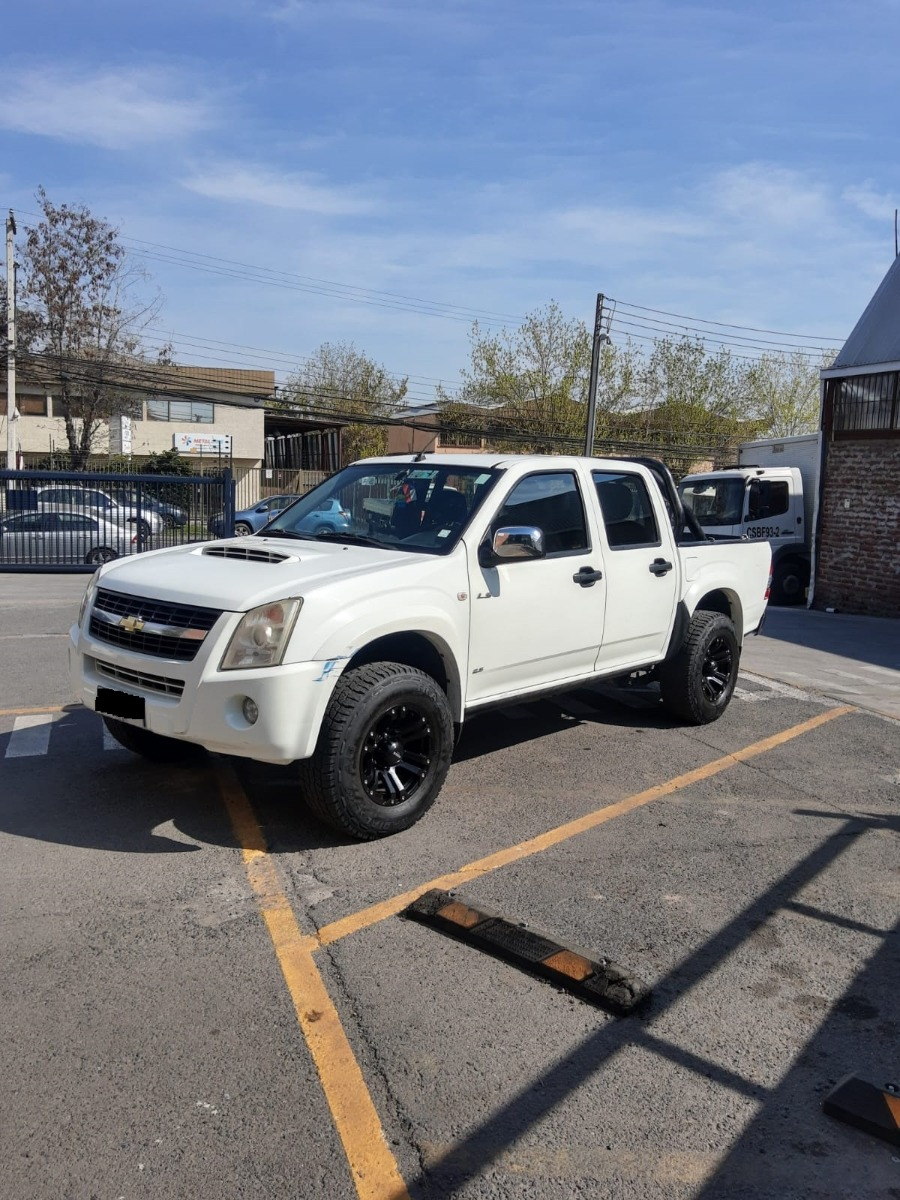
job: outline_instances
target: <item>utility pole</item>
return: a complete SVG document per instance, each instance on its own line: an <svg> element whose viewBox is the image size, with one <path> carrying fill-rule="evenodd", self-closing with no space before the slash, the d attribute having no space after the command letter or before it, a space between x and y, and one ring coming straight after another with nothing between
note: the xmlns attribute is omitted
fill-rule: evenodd
<svg viewBox="0 0 900 1200"><path fill-rule="evenodd" d="M609 338L602 330L602 325L604 302L604 294L598 294L596 304L594 328L593 334L591 367L588 400L588 407L584 454L592 457L596 422L596 406L599 366L600 348L602 344L609 342Z"/></svg>
<svg viewBox="0 0 900 1200"><path fill-rule="evenodd" d="M16 404L16 299L14 245L14 238L17 231L13 212L10 208L6 224L7 315L7 388L6 405L7 427L7 469L16 470L18 463L17 425L18 415Z"/></svg>

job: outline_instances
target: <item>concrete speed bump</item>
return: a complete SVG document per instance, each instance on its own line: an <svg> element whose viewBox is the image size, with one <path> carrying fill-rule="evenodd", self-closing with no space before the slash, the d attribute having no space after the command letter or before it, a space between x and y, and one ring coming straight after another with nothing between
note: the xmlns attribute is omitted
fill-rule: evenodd
<svg viewBox="0 0 900 1200"><path fill-rule="evenodd" d="M509 920L495 913L470 906L451 893L433 888L411 903L400 915L427 925L548 980L572 993L617 1015L627 1015L649 1000L652 990L627 970L605 958L595 958L560 944L550 935L533 930L525 924Z"/></svg>
<svg viewBox="0 0 900 1200"><path fill-rule="evenodd" d="M840 1081L824 1100L822 1109L826 1114L900 1147L900 1084L876 1085L852 1073Z"/></svg>

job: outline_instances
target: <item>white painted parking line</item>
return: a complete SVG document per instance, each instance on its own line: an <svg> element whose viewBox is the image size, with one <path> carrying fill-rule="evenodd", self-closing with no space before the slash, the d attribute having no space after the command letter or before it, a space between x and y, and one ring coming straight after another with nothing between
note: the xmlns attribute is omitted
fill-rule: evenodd
<svg viewBox="0 0 900 1200"><path fill-rule="evenodd" d="M52 725L60 716L57 712L17 716L5 754L5 758L13 758L45 755L48 750Z"/></svg>
<svg viewBox="0 0 900 1200"><path fill-rule="evenodd" d="M820 696L800 688L766 677L742 670L740 674L741 678L765 690L787 698L825 705L832 703L829 698ZM759 693L760 697L766 693ZM802 678L799 674L796 678ZM745 695L742 699L748 699Z"/></svg>

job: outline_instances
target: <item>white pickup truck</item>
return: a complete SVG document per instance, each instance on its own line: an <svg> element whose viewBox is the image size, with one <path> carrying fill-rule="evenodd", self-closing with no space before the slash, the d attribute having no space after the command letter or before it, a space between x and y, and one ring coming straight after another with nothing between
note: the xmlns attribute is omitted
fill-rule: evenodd
<svg viewBox="0 0 900 1200"><path fill-rule="evenodd" d="M658 680L663 704L691 724L714 721L724 712L734 689L743 638L761 626L767 602L772 552L766 543L707 541L681 503L668 470L650 460L533 456L421 455L366 460L347 467L277 516L257 535L162 549L105 565L92 578L71 634L70 671L78 695L124 747L150 758L171 759L202 749L279 764L299 763L299 790L315 814L351 836L370 839L409 827L432 806L448 771L456 733L468 714L596 680ZM324 507L341 514L327 530L315 517Z"/></svg>

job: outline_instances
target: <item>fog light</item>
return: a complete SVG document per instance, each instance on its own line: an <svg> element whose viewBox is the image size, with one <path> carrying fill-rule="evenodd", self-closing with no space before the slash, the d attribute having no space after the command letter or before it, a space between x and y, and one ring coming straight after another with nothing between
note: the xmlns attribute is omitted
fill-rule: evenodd
<svg viewBox="0 0 900 1200"><path fill-rule="evenodd" d="M259 715L258 707L255 701L249 697L245 697L242 704L242 711L244 718L250 726L257 722Z"/></svg>

